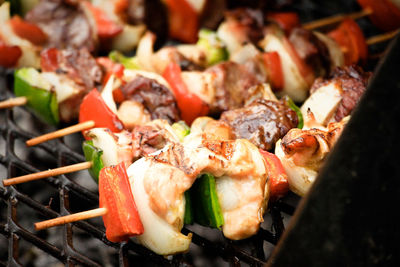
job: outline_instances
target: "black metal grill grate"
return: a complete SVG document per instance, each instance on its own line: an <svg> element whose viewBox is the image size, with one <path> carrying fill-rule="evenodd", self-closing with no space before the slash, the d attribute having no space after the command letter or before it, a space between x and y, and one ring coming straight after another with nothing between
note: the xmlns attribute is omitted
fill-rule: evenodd
<svg viewBox="0 0 400 267"><path fill-rule="evenodd" d="M37 232L33 229L33 223L42 220L98 207L98 196L95 182L92 181L86 170L75 174L61 176L5 188L0 187L0 266L38 266L64 264L71 266L79 265L88 266L129 266L134 263L146 266L207 265L262 266L265 262L284 229L284 221L294 212L294 205L283 202L276 203L265 216L263 227L257 235L244 241L232 241L225 239L219 231L195 225L184 228L183 233L193 233L193 241L189 253L166 258L155 254L133 241L121 244L110 243L105 237L104 227L100 219L93 219ZM0 174L2 178L11 177L85 161L80 152L81 138L79 134L60 140L55 140L30 149L23 143L37 132L44 132L44 125L23 108L19 107L11 110L0 110ZM0 94L2 99L13 96L6 88L11 88L6 75L2 74ZM297 197L293 196L286 201L297 202Z"/></svg>

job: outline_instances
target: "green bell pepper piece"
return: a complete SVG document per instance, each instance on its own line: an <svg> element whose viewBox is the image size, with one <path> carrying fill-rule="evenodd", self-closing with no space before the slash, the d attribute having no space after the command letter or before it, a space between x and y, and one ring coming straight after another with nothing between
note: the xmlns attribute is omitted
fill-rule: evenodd
<svg viewBox="0 0 400 267"><path fill-rule="evenodd" d="M46 122L53 125L57 125L59 122L59 115L57 99L55 92L51 91L51 85L47 81L42 78L37 70L33 68L22 68L15 71L14 76L14 92L16 96L22 96L26 97L28 101L27 106L32 109L35 114L40 118Z"/></svg>
<svg viewBox="0 0 400 267"><path fill-rule="evenodd" d="M89 140L84 142L82 147L86 161L91 161L93 164L91 168L90 167L89 172L94 180L98 183L99 175L99 174L101 170L104 166L104 164L101 158L103 151L93 145L93 141Z"/></svg>
<svg viewBox="0 0 400 267"><path fill-rule="evenodd" d="M286 96L284 96L283 99L286 105L294 111L295 111L298 117L298 123L297 128L302 129L304 125L304 121L302 113L300 109L293 101L290 97Z"/></svg>
<svg viewBox="0 0 400 267"><path fill-rule="evenodd" d="M185 199L185 207L184 220L184 224L193 224L194 219L193 214L192 202L190 193L191 192L187 191L184 193Z"/></svg>
<svg viewBox="0 0 400 267"><path fill-rule="evenodd" d="M132 57L127 57L125 56L121 53L117 51L111 51L109 54L109 58L114 62L122 64L126 69L140 69L137 58L136 56Z"/></svg>
<svg viewBox="0 0 400 267"><path fill-rule="evenodd" d="M220 229L223 224L224 224L224 220L217 194L216 187L215 177L210 174L203 174L197 179L190 190L190 192L193 203L192 202L194 213L194 221L202 225L206 226Z"/></svg>
<svg viewBox="0 0 400 267"><path fill-rule="evenodd" d="M199 32L199 39L197 43L199 47L203 48L206 54L207 61L207 65L212 65L217 63L223 61L227 60L229 56L226 48L222 41L218 38L216 33L213 31L206 29L201 29Z"/></svg>
<svg viewBox="0 0 400 267"><path fill-rule="evenodd" d="M175 123L174 124L173 122L172 127L174 131L177 135L178 136L180 141L182 142L184 139L184 137L190 134L190 128L184 121L180 121Z"/></svg>
<svg viewBox="0 0 400 267"><path fill-rule="evenodd" d="M32 9L37 3L38 5L39 0L6 0L11 3L10 4L11 14L13 15L17 14L23 17L24 17L26 13Z"/></svg>

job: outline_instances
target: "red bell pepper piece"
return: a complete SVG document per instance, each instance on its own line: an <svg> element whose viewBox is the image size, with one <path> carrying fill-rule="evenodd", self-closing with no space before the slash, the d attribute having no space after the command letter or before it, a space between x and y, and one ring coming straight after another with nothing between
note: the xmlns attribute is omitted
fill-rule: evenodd
<svg viewBox="0 0 400 267"><path fill-rule="evenodd" d="M389 31L394 30L400 27L400 9L394 4L389 0L358 0L358 3L365 9L370 8L373 12L370 16L371 21L379 28L385 31Z"/></svg>
<svg viewBox="0 0 400 267"><path fill-rule="evenodd" d="M360 61L365 62L367 58L368 51L368 47L364 36L362 31L358 25L354 20L348 18L343 20L341 24L334 30L328 33L328 35L337 42L344 52L345 62L346 65L356 64Z"/></svg>
<svg viewBox="0 0 400 267"><path fill-rule="evenodd" d="M282 164L279 159L275 154L259 149L260 153L264 157L269 178L270 192L270 198L272 202L284 196L288 193L289 187L287 175Z"/></svg>
<svg viewBox="0 0 400 267"><path fill-rule="evenodd" d="M137 235L143 234L144 229L138 213L125 167L125 163L120 163L119 165L115 166L106 167L101 170L99 176L99 207L107 209L107 213L103 216L103 221L106 228L106 238L112 242L119 242L128 240L129 237Z"/></svg>
<svg viewBox="0 0 400 267"><path fill-rule="evenodd" d="M6 67L7 68L14 67L17 63L19 59L22 54L22 50L17 46L9 46L4 43L0 40L0 66Z"/></svg>
<svg viewBox="0 0 400 267"><path fill-rule="evenodd" d="M198 117L208 114L209 109L208 105L201 100L198 96L194 94L189 91L186 85L183 81L181 75L181 70L179 66L175 63L171 62L166 68L163 74L163 76L171 86L177 100L177 104L180 111L182 119L189 125Z"/></svg>
<svg viewBox="0 0 400 267"><path fill-rule="evenodd" d="M129 7L129 0L114 0L114 12L117 14L124 14Z"/></svg>
<svg viewBox="0 0 400 267"><path fill-rule="evenodd" d="M185 0L165 0L168 9L169 25L169 35L173 38L184 42L191 43L195 43L198 37L199 23L199 17L194 8Z"/></svg>
<svg viewBox="0 0 400 267"><path fill-rule="evenodd" d="M282 68L281 61L279 54L276 52L266 52L268 53L263 53L263 61L266 68L268 79L272 87L275 91L279 91L283 89L284 84L284 80Z"/></svg>
<svg viewBox="0 0 400 267"><path fill-rule="evenodd" d="M93 89L89 94L85 96L80 106L79 123L91 120L95 122L95 127L103 127L107 128L113 132L119 132L124 129L123 123L119 120L116 114L112 112L112 111L106 104L97 89Z"/></svg>
<svg viewBox="0 0 400 267"><path fill-rule="evenodd" d="M22 19L17 15L12 17L9 21L12 28L15 34L22 38L27 40L36 45L41 45L45 44L47 40L47 36L39 27L34 24L27 22Z"/></svg>
<svg viewBox="0 0 400 267"><path fill-rule="evenodd" d="M275 22L284 30L287 35L296 27L300 27L300 20L298 14L294 12L271 12L267 14L267 19L269 19Z"/></svg>
<svg viewBox="0 0 400 267"><path fill-rule="evenodd" d="M97 35L101 38L110 38L114 37L123 31L123 27L112 20L111 20L103 10L93 5L87 1L83 2L93 15L96 24L97 30Z"/></svg>
<svg viewBox="0 0 400 267"><path fill-rule="evenodd" d="M105 86L111 76L111 75L115 75L118 79L119 77L124 85L125 82L122 80L124 73L124 67L122 64L113 62L110 58L106 57L100 57L96 59L96 60L99 65L103 67L106 73L103 80L103 86ZM121 90L119 88L114 90L113 91L113 97L115 102L118 103L124 102L125 98Z"/></svg>

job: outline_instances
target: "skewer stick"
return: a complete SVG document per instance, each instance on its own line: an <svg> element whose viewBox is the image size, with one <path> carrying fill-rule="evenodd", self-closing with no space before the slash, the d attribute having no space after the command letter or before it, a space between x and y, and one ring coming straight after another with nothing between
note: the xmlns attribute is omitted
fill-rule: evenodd
<svg viewBox="0 0 400 267"><path fill-rule="evenodd" d="M50 170L40 172L26 175L8 179L6 179L2 181L4 186L8 186L27 182L41 179L45 178L59 175L74 172L91 168L93 163L88 161L89 162L84 162L71 165L58 168Z"/></svg>
<svg viewBox="0 0 400 267"><path fill-rule="evenodd" d="M377 43L383 42L391 39L397 35L400 31L400 29L399 29L386 33L380 35L374 36L366 40L366 42L368 46L373 45Z"/></svg>
<svg viewBox="0 0 400 267"><path fill-rule="evenodd" d="M28 101L26 97L22 96L23 97L19 97L13 98L3 101L0 102L0 109L13 108L11 107L20 106L26 105L27 101Z"/></svg>
<svg viewBox="0 0 400 267"><path fill-rule="evenodd" d="M65 136L74 133L89 129L94 127L95 126L95 122L91 120L92 121L88 121L71 126L60 130L43 135L37 137L26 141L26 145L29 146L33 146L50 140Z"/></svg>
<svg viewBox="0 0 400 267"><path fill-rule="evenodd" d="M34 224L35 228L37 231L55 226L61 225L65 224L82 220L84 220L105 215L107 213L107 209L105 208L99 208L91 210L77 213L48 220L40 222Z"/></svg>
<svg viewBox="0 0 400 267"><path fill-rule="evenodd" d="M330 25L331 24L337 23L341 21L346 18L350 18L355 20L372 14L373 10L369 8L362 10L361 11L348 14L340 14L325 18L309 22L302 25L302 27L308 30L313 30L317 28L319 28Z"/></svg>

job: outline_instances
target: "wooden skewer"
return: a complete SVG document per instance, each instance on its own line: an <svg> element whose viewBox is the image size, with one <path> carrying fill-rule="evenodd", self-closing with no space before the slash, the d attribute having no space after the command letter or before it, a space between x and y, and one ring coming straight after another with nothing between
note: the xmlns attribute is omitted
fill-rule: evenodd
<svg viewBox="0 0 400 267"><path fill-rule="evenodd" d="M83 163L79 163L54 169L40 172L26 175L8 179L6 179L2 181L4 186L8 186L27 182L41 179L49 177L56 176L63 174L70 173L91 168L93 163L91 162L81 162Z"/></svg>
<svg viewBox="0 0 400 267"><path fill-rule="evenodd" d="M372 45L389 40L396 36L400 31L400 29L399 29L386 33L380 35L374 36L366 40L366 42L368 46Z"/></svg>
<svg viewBox="0 0 400 267"><path fill-rule="evenodd" d="M27 141L26 140L26 145L29 146L33 146L50 140L65 136L74 133L93 128L95 126L95 122L91 120L92 121L88 121L71 126L60 130L43 135L31 139Z"/></svg>
<svg viewBox="0 0 400 267"><path fill-rule="evenodd" d="M333 24L341 21L346 18L357 19L373 14L373 10L369 8L362 10L361 11L348 14L340 14L325 18L318 20L313 21L303 24L302 27L308 30L312 30Z"/></svg>
<svg viewBox="0 0 400 267"><path fill-rule="evenodd" d="M27 101L27 98L23 96L21 97L12 98L4 101L1 101L0 104L0 109L12 108L13 107L19 106L26 105Z"/></svg>
<svg viewBox="0 0 400 267"><path fill-rule="evenodd" d="M107 209L105 208L99 208L91 210L77 213L48 220L40 222L34 224L35 228L37 231L55 226L61 225L65 224L82 220L84 220L105 215L107 213Z"/></svg>

